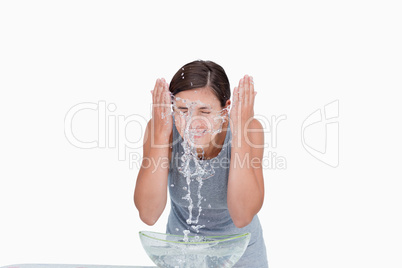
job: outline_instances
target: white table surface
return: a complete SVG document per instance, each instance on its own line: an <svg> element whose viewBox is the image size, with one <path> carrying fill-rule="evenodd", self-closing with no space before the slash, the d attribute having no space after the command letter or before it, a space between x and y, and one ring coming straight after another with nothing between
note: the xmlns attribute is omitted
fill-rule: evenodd
<svg viewBox="0 0 402 268"><path fill-rule="evenodd" d="M107 265L96 265L76 264L11 264L13 265L9 265L0 267L1 268L153 268L157 268L157 266L127 266Z"/></svg>

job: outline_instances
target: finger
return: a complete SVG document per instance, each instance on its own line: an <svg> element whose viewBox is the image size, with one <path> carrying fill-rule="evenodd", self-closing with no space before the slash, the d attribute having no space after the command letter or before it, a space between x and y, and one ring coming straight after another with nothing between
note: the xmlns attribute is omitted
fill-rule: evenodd
<svg viewBox="0 0 402 268"><path fill-rule="evenodd" d="M244 78L242 78L239 83L239 90L238 88L239 94L238 93L239 97L238 95L239 101L237 102L241 103L243 101L244 95Z"/></svg>
<svg viewBox="0 0 402 268"><path fill-rule="evenodd" d="M165 112L169 112L170 110L170 93L168 89L168 85L165 81L164 86L164 100Z"/></svg>
<svg viewBox="0 0 402 268"><path fill-rule="evenodd" d="M249 102L251 106L252 107L253 107L255 94L254 93L254 85L253 78L251 75L249 78Z"/></svg>
<svg viewBox="0 0 402 268"><path fill-rule="evenodd" d="M160 87L160 102L161 104L164 103L165 97L165 83L166 83L164 79L162 77Z"/></svg>
<svg viewBox="0 0 402 268"><path fill-rule="evenodd" d="M169 90L169 84L167 83L165 83L166 104L167 110L170 114L172 111L172 105L171 92Z"/></svg>
<svg viewBox="0 0 402 268"><path fill-rule="evenodd" d="M159 83L159 79L157 79L155 83L154 90L152 92L152 103L154 104L156 103L156 99L155 95L156 97L157 88Z"/></svg>
<svg viewBox="0 0 402 268"><path fill-rule="evenodd" d="M158 89L160 81L159 77L156 82L155 87L153 91L153 99L152 110L153 112L152 116L155 117L157 113L158 108L157 105L157 99Z"/></svg>
<svg viewBox="0 0 402 268"><path fill-rule="evenodd" d="M239 99L237 111L237 116L241 116L242 113L245 106L245 84L246 82L244 76L241 80L241 85L239 89Z"/></svg>
<svg viewBox="0 0 402 268"><path fill-rule="evenodd" d="M161 104L164 112L166 113L168 109L167 108L168 103L167 98L167 90L166 86L167 84L165 80L166 79L163 79L161 95Z"/></svg>
<svg viewBox="0 0 402 268"><path fill-rule="evenodd" d="M244 104L248 105L250 101L250 93L249 95L250 87L250 80L248 75L245 75L244 80L245 80L244 85Z"/></svg>
<svg viewBox="0 0 402 268"><path fill-rule="evenodd" d="M164 84L163 79L164 78L160 79L158 87L157 103L160 108L163 100L163 88Z"/></svg>

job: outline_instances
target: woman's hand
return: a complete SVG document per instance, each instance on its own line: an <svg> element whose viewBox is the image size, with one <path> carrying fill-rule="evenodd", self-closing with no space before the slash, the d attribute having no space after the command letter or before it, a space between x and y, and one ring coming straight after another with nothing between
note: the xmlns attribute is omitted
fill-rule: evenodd
<svg viewBox="0 0 402 268"><path fill-rule="evenodd" d="M160 79L157 79L154 89L151 91L153 99L152 118L152 122L151 126L153 131L151 133L153 136L153 141L158 145L165 145L169 144L169 139L172 131L173 123L172 115L171 110L171 94L168 89L168 85L164 78Z"/></svg>
<svg viewBox="0 0 402 268"><path fill-rule="evenodd" d="M243 131L245 131L245 126L248 125L254 116L254 102L255 96L257 92L254 89L253 77L246 75L240 80L238 87L234 88L233 96L233 100L232 107L230 113L231 122L233 125L234 135L238 136L244 134Z"/></svg>

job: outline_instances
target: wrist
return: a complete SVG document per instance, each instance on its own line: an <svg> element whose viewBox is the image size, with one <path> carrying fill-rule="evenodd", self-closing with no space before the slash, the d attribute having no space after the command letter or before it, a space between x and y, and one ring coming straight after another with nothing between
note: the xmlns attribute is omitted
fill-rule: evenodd
<svg viewBox="0 0 402 268"><path fill-rule="evenodd" d="M156 135L152 138L151 143L151 148L159 149L164 148L169 148L170 144L169 141L169 137L159 136L160 135Z"/></svg>

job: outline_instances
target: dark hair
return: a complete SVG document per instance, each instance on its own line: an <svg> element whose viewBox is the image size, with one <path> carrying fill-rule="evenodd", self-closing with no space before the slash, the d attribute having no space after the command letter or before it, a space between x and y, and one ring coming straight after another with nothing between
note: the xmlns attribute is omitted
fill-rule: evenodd
<svg viewBox="0 0 402 268"><path fill-rule="evenodd" d="M211 61L197 60L186 64L176 72L171 81L169 87L169 91L174 95L182 91L199 88L207 87L211 88L213 92L220 102L222 108L225 106L227 100L229 100L231 96L229 80L223 68L219 65Z"/></svg>

